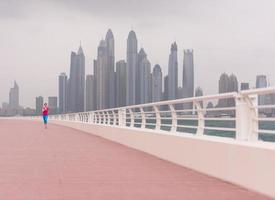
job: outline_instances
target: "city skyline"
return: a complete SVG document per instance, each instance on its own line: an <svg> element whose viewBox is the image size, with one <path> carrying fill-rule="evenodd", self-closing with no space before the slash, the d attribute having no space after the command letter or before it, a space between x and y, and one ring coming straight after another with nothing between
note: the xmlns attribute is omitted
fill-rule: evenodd
<svg viewBox="0 0 275 200"><path fill-rule="evenodd" d="M116 60L125 59L126 45L125 43L129 30L134 29L137 35L140 47L144 47L145 51L149 55L152 66L157 62L162 67L163 75L167 74L169 49L171 42L176 41L178 46L179 74L182 74L183 49L195 49L195 87L202 86L205 94L215 94L218 89L216 84L221 73L235 73L240 82L249 82L251 87L255 87L255 76L259 74L266 74L270 79L270 84L274 85L275 48L273 44L274 27L272 26L273 12L275 5L274 1L267 0L261 1L257 0L229 1L222 0L214 3L207 1L180 1L176 0L171 3L163 1L155 1L134 3L130 6L122 0L116 6L110 1L99 2L81 0L76 4L72 2L68 3L64 1L57 2L51 1L26 1L22 4L15 1L0 1L1 5L0 23L2 27L0 40L1 44L0 52L4 59L1 63L0 67L3 77L0 81L0 102L7 102L9 89L12 85L13 80L17 80L21 90L21 105L34 107L33 99L38 95L51 96L59 94L56 87L58 80L55 75L63 71L69 74L68 70L70 49L75 49L81 39L84 52L87 58L86 65L87 75L93 71L93 64L92 59L96 57L96 47L100 38L104 38L107 29L112 28L116 41ZM250 73L245 73L249 67ZM255 16L255 11L260 14ZM207 72L212 73L206 76ZM123 5L120 9L119 5Z"/></svg>

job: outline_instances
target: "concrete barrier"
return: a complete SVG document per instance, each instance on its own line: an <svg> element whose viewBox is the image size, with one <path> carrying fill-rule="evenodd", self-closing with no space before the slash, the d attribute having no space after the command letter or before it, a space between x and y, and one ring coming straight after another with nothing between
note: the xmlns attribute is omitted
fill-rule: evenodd
<svg viewBox="0 0 275 200"><path fill-rule="evenodd" d="M275 145L271 143L261 142L244 142L226 138L221 138L210 136L199 137L189 134L173 134L162 131L147 130L135 128L124 128L106 125L99 125L75 122L58 121L54 121L54 123L76 129L99 136L142 151L166 160L214 177L239 185L246 188L269 196L275 198Z"/></svg>

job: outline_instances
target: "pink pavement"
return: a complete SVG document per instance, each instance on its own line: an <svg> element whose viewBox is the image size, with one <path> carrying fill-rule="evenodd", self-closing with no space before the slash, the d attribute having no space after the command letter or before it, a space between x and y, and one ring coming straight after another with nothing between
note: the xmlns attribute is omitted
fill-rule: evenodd
<svg viewBox="0 0 275 200"><path fill-rule="evenodd" d="M228 183L196 172L127 147L80 131L50 123L48 129L44 129L42 121L40 122L13 120L0 120L0 200L209 200L268 200L269 198Z"/></svg>

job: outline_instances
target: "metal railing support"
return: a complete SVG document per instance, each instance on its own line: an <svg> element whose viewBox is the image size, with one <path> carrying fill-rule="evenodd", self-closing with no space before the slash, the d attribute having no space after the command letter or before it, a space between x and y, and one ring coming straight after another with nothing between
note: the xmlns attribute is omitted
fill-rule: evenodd
<svg viewBox="0 0 275 200"><path fill-rule="evenodd" d="M156 118L156 123L155 130L160 130L161 126L161 116L159 112L158 106L154 105L156 106L153 106L155 112Z"/></svg>
<svg viewBox="0 0 275 200"><path fill-rule="evenodd" d="M196 135L201 136L204 134L204 125L205 127L204 113L203 111L200 103L196 101L194 101L194 105L195 105L198 117L198 125Z"/></svg>
<svg viewBox="0 0 275 200"><path fill-rule="evenodd" d="M258 132L257 134L258 126L258 122L254 120L258 116L258 112L256 108L255 107L257 104L257 97L256 95L250 96L246 95L238 94L235 99L236 105L236 139L238 140L242 140L247 141L251 140L253 141L258 140Z"/></svg>
<svg viewBox="0 0 275 200"><path fill-rule="evenodd" d="M177 128L177 114L173 104L169 104L169 106L171 113L171 115L172 119L171 117L172 121L171 128L170 132L176 132Z"/></svg>
<svg viewBox="0 0 275 200"><path fill-rule="evenodd" d="M145 128L146 126L146 116L144 112L144 110L141 106L139 109L140 110L141 118L141 128Z"/></svg>

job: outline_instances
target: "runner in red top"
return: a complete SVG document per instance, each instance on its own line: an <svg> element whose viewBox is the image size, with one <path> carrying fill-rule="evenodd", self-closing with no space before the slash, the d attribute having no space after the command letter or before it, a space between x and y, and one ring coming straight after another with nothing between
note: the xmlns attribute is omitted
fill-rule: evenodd
<svg viewBox="0 0 275 200"><path fill-rule="evenodd" d="M43 118L44 124L45 129L47 129L48 117L48 113L49 109L46 102L45 104L44 102L44 105L42 109Z"/></svg>

